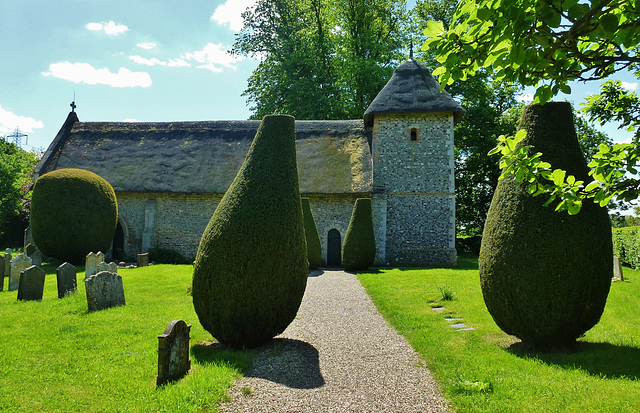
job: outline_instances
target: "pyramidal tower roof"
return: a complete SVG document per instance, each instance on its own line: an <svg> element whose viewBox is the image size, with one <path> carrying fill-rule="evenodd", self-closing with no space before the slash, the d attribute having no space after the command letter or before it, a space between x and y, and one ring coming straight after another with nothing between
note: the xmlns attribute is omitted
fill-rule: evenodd
<svg viewBox="0 0 640 413"><path fill-rule="evenodd" d="M373 124L373 115L383 113L418 113L453 112L454 118L454 123L458 123L462 117L465 111L448 93L440 91L440 86L427 68L412 59L406 61L395 70L391 78L369 106L364 115L365 125L369 126Z"/></svg>

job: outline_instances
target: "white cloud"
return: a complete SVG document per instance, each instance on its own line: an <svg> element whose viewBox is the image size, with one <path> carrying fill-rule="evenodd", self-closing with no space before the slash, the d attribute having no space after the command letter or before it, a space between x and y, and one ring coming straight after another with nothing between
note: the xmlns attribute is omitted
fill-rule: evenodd
<svg viewBox="0 0 640 413"><path fill-rule="evenodd" d="M638 89L638 83L636 82L628 82L622 81L621 84L622 88L627 90L630 91L634 91Z"/></svg>
<svg viewBox="0 0 640 413"><path fill-rule="evenodd" d="M150 50L156 47L156 43L150 42L142 42L137 44L137 47L147 50Z"/></svg>
<svg viewBox="0 0 640 413"><path fill-rule="evenodd" d="M222 25L228 24L230 29L237 32L241 30L243 25L243 22L241 14L249 7L253 6L256 2L256 0L228 0L223 5L218 6L211 17L211 19Z"/></svg>
<svg viewBox="0 0 640 413"><path fill-rule="evenodd" d="M109 21L108 23L89 23L85 26L88 30L95 31L104 31L108 35L118 35L125 32L129 30L127 26L119 24L117 24L113 21Z"/></svg>
<svg viewBox="0 0 640 413"><path fill-rule="evenodd" d="M171 67L188 67L192 65L183 59L171 59L168 61L162 61L156 58L152 58L150 59L142 57L138 55L133 55L128 58L138 64L146 65L151 66L155 66L157 65Z"/></svg>
<svg viewBox="0 0 640 413"><path fill-rule="evenodd" d="M202 50L184 54L180 57L186 61L194 61L202 64L195 67L210 70L213 72L222 72L225 67L235 70L237 68L234 63L241 61L243 57L236 57L232 56L228 53L228 49L221 44L208 43Z"/></svg>
<svg viewBox="0 0 640 413"><path fill-rule="evenodd" d="M4 135L12 133L16 128L20 128L21 132L33 132L33 129L43 128L44 126L43 122L30 117L21 116L15 114L9 110L5 109L0 104L0 134Z"/></svg>
<svg viewBox="0 0 640 413"><path fill-rule="evenodd" d="M528 93L523 93L517 97L517 101L524 102L533 102L534 98L534 97L532 94Z"/></svg>
<svg viewBox="0 0 640 413"><path fill-rule="evenodd" d="M78 63L62 62L49 65L49 72L43 72L43 76L50 76L78 83L82 83L94 85L105 85L122 88L129 87L150 87L152 83L150 75L145 72L132 72L131 70L121 67L117 73L112 73L108 68L97 69L87 63Z"/></svg>

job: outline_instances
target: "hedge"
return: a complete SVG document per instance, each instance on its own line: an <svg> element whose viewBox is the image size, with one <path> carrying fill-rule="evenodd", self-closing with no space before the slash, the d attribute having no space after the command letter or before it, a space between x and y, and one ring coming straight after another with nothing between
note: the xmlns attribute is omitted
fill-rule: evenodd
<svg viewBox="0 0 640 413"><path fill-rule="evenodd" d="M627 265L635 269L640 269L640 227L635 226L631 227L616 228L612 230L614 256L618 256L623 264Z"/></svg>

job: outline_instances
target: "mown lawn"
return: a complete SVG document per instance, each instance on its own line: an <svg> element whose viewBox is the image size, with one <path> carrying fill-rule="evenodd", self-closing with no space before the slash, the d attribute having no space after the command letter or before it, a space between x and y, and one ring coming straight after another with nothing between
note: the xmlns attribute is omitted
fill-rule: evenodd
<svg viewBox="0 0 640 413"><path fill-rule="evenodd" d="M154 411L183 412L213 410L223 398L228 387L251 360L246 352L225 352L211 342L212 338L201 326L193 309L192 301L186 290L191 283L192 266L157 265L138 269L121 269L127 305L88 314L84 284L84 268L78 267L78 292L63 299L57 299L55 267L44 267L47 272L43 302L18 302L16 291L8 292L5 278L5 291L0 292L0 412L127 412ZM181 380L156 390L158 335L162 334L168 322L179 318L191 325L191 373Z"/></svg>
<svg viewBox="0 0 640 413"><path fill-rule="evenodd" d="M517 339L502 332L494 323L484 304L480 288L476 258L459 258L459 267L451 269L388 269L358 274L359 278L381 312L421 355L442 386L444 393L458 412L640 412L640 295L640 272L625 268L626 281L613 283L606 308L600 323L581 338L575 352L532 353L522 348ZM432 309L433 302L441 297L443 291L454 292L454 300L439 302L446 309L440 313ZM472 331L457 331L449 325L454 321L445 321L446 317L462 319L457 322L476 329Z"/></svg>

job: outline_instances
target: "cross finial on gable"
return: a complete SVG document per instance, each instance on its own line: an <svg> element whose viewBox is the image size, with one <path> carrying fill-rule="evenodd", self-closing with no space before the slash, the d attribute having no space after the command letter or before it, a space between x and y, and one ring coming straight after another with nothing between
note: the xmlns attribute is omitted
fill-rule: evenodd
<svg viewBox="0 0 640 413"><path fill-rule="evenodd" d="M72 112L75 112L75 108L77 107L74 100L73 102L72 100L72 103L70 105L72 109Z"/></svg>

